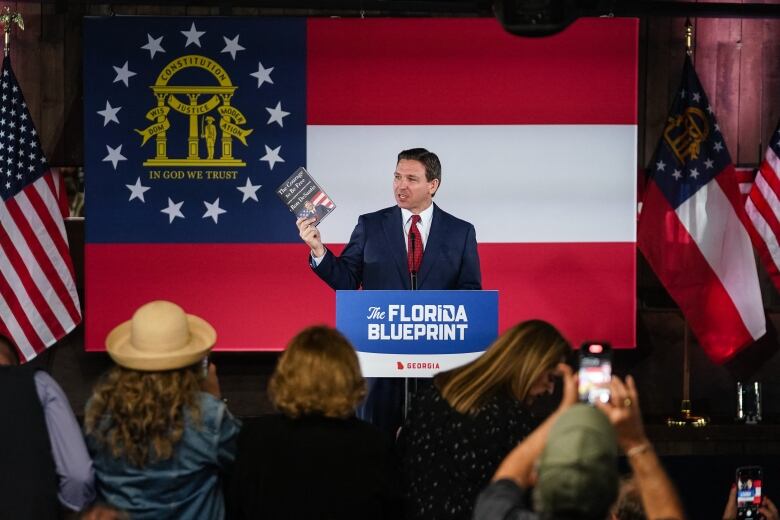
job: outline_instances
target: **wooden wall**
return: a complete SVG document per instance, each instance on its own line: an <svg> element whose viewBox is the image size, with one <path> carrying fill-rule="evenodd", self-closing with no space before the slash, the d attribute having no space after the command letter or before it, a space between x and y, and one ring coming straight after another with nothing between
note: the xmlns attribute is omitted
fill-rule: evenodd
<svg viewBox="0 0 780 520"><path fill-rule="evenodd" d="M276 15L299 14L323 15L340 13L195 6L136 3L125 5L59 1L53 2L11 2L6 4L24 15L26 29L13 35L11 57L51 165L83 165L82 79L82 17L115 15ZM780 20L730 19L693 19L696 43L694 63L721 126L728 147L735 162L746 165L757 164L780 115ZM638 268L639 326L637 351L618 355L618 370L637 374L648 414L659 416L674 412L680 397L684 320L640 256ZM638 169L649 163L663 127L671 101L679 83L684 55L684 18L647 17L640 22L640 61ZM764 345L727 368L712 365L694 343L692 367L692 398L709 413L723 417L732 414L735 382L738 378L760 377L764 380L769 414L780 415L780 384L770 383L780 375L780 358L777 354L777 334L773 329ZM84 354L79 330L37 361L50 369L64 386L76 411L82 409L92 383L109 362L103 354ZM264 383L275 362L274 354L234 355L220 355L225 393L235 402L234 410L245 416L269 409L264 394ZM69 227L78 270L82 268L83 228ZM765 300L773 307L780 299L773 287L764 279Z"/></svg>

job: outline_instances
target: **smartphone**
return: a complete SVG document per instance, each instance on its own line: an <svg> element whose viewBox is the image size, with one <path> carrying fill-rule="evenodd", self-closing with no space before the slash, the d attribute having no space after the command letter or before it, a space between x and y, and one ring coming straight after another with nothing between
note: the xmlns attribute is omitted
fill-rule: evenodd
<svg viewBox="0 0 780 520"><path fill-rule="evenodd" d="M581 346L579 356L579 401L593 404L598 402L607 403L610 398L610 390L612 359L612 350L610 344L606 342L586 342Z"/></svg>
<svg viewBox="0 0 780 520"><path fill-rule="evenodd" d="M737 500L737 519L755 519L759 518L759 514L758 510L763 503L762 487L763 483L762 468L759 466L747 466L737 468L736 472Z"/></svg>

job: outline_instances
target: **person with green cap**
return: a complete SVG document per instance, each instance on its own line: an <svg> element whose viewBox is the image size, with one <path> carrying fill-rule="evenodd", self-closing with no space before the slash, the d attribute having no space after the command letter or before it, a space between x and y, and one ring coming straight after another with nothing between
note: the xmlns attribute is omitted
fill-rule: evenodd
<svg viewBox="0 0 780 520"><path fill-rule="evenodd" d="M685 518L679 498L644 433L634 380L629 376L625 384L616 376L611 379L611 402L594 407L583 404L562 406L511 452L498 468L491 484L478 496L473 519L478 520L602 520L607 518L612 504L617 497L618 479L617 465L618 445L624 452L632 469L648 519L681 520ZM527 498L526 490L533 488L533 509Z"/></svg>

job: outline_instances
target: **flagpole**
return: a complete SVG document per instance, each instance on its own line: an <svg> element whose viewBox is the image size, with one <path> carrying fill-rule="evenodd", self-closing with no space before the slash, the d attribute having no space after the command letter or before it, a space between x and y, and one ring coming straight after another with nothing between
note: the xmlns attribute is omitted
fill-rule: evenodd
<svg viewBox="0 0 780 520"><path fill-rule="evenodd" d="M21 30L24 30L24 25L22 15L18 12L11 12L10 7L6 6L0 12L0 24L2 24L4 33L4 57L8 57L10 50L10 36L14 23L18 25Z"/></svg>
<svg viewBox="0 0 780 520"><path fill-rule="evenodd" d="M681 407L679 416L667 418L667 425L681 427L688 426L699 427L706 426L709 422L709 418L693 415L691 410L690 389L690 337L687 319L683 318L683 382ZM693 34L693 28L690 19L686 19L685 30L685 36L686 54L692 58L694 41Z"/></svg>

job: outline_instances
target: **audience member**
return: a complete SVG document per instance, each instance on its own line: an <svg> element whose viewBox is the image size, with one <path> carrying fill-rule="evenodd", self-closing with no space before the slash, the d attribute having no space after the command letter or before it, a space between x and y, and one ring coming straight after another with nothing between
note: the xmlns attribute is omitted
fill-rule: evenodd
<svg viewBox="0 0 780 520"><path fill-rule="evenodd" d="M224 502L221 487L221 477L233 462L240 422L231 415L221 399L215 367L211 364L204 370L203 361L217 338L212 326L199 317L187 314L177 305L164 301L154 301L139 308L130 320L112 330L106 340L107 351L116 364L96 386L86 408L85 423L88 445L95 462L98 492L105 501L128 513L134 519L219 519L224 517Z"/></svg>
<svg viewBox="0 0 780 520"><path fill-rule="evenodd" d="M19 366L15 348L10 339L0 335L0 417L3 425L0 432L0 515L4 518L26 518L43 519L59 517L60 505L77 512L94 501L94 472L81 431L63 390L46 372L34 369L28 365Z"/></svg>
<svg viewBox="0 0 780 520"><path fill-rule="evenodd" d="M623 478L620 483L617 500L612 508L611 520L647 520L642 503L640 494L635 482L632 478Z"/></svg>
<svg viewBox="0 0 780 520"><path fill-rule="evenodd" d="M299 519L396 519L400 517L400 502L397 483L397 472L391 439L374 426L355 418L355 409L365 394L365 385L354 349L342 334L332 328L318 326L305 329L294 337L281 357L269 384L269 396L281 414L267 416L246 424L239 438L239 449L228 502L230 516L236 518Z"/></svg>
<svg viewBox="0 0 780 520"><path fill-rule="evenodd" d="M679 499L644 433L636 390L630 375L625 386L617 376L612 378L610 403L597 405L600 410L583 404L576 405L567 410L563 405L505 458L493 478L493 483L480 494L475 510L474 520L531 520L535 519L564 520L600 520L606 517L617 495L617 480L616 459L618 445L622 448L628 459L647 517L651 519L682 520L684 515ZM568 394L576 391L572 378L564 390L564 403ZM534 510L528 502L526 491L533 486ZM538 471L533 469L538 460Z"/></svg>
<svg viewBox="0 0 780 520"><path fill-rule="evenodd" d="M406 517L410 519L427 518L470 519L477 494L487 485L503 457L538 424L539 420L529 411L528 406L539 395L554 391L554 375L571 370L561 363L570 351L570 346L555 327L543 321L533 320L518 324L503 334L477 359L466 365L438 375L434 378L434 384L417 394L399 438L399 449L402 455L402 475Z"/></svg>
<svg viewBox="0 0 780 520"><path fill-rule="evenodd" d="M737 500L736 496L737 492L736 484L733 484L730 491L726 506L723 513L722 518L724 520L737 520ZM771 499L767 496L763 496L763 505L758 510L764 520L780 520L780 513L778 513L778 509Z"/></svg>
<svg viewBox="0 0 780 520"><path fill-rule="evenodd" d="M128 514L108 504L102 503L97 503L79 516L79 520L131 520Z"/></svg>

